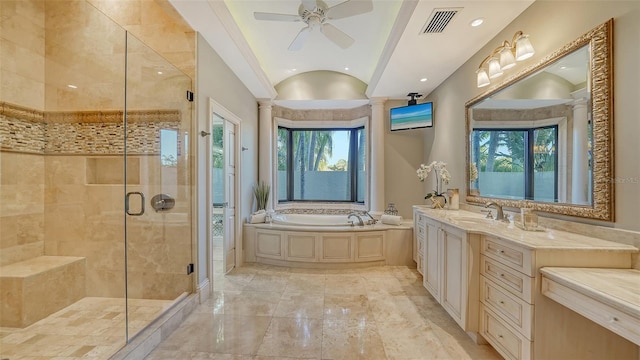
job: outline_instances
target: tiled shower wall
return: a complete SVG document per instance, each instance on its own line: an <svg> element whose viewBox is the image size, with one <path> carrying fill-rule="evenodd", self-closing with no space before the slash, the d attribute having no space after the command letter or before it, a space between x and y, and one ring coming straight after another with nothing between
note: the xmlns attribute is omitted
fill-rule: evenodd
<svg viewBox="0 0 640 360"><path fill-rule="evenodd" d="M124 193L122 174L123 168L124 131L121 113L101 113L93 118L89 112L68 113L64 114L41 112L39 118L31 115L39 112L1 103L0 108L0 137L2 144L0 175L2 180L0 214L2 228L0 266L42 255L82 256L87 258L87 295L92 296L124 296L124 245L122 201ZM183 204L178 213L166 214L149 213L144 220L130 222L130 268L142 276L129 278L139 283L132 290L132 296L150 298L172 298L189 289L189 283L184 281L183 266L191 257L186 235L190 233L189 223L186 218L188 211ZM166 183L175 184L173 195L184 203L189 194L188 179L177 175L178 169L166 169L160 165L160 129L180 130L180 111L136 111L128 115L128 153L133 155L129 157L129 172L128 191L143 191L148 194L166 192ZM170 258L177 254L185 260L172 268ZM178 141L178 149L184 146Z"/></svg>
<svg viewBox="0 0 640 360"><path fill-rule="evenodd" d="M129 243L130 297L173 298L191 288L190 278L185 275L185 264L191 262L190 193L191 187L185 140L191 124L191 105L184 100L184 91L191 88L191 79L186 76L170 76L176 73L174 68L140 41L130 36L126 47L124 27L146 43L163 44L164 48L153 48L193 77L195 60L195 34L166 4L166 0L113 2L74 0L1 0L0 5L0 68L2 80L0 90L0 266L40 255L69 255L87 257L87 296L124 296L124 282L123 148L124 130L122 125L124 102L124 53L129 56L127 101L130 107L144 110L128 112L128 163L127 191L144 191L149 197L158 193L169 193L176 198L176 208L170 213L154 213L147 204L147 215L138 219L129 219ZM160 166L160 129L177 130L178 166ZM167 75L163 84L152 78L160 69Z"/></svg>

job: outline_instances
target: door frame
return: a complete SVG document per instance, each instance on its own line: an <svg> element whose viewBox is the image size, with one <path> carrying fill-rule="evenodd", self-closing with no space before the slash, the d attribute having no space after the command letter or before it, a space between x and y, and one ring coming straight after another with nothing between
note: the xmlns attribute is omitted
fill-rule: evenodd
<svg viewBox="0 0 640 360"><path fill-rule="evenodd" d="M242 122L240 118L210 97L208 97L207 130L208 134L212 134L212 130L213 114L215 113L226 120L233 124L235 132L235 147L234 151L236 168L234 189L235 205L235 216L234 231L235 237L234 241L235 247L235 259L236 267L240 264L243 252L242 241L239 241L238 234L241 234L240 229L241 222L239 214L242 214L242 202L240 201L240 184L242 166L241 161L242 142L241 133L241 128ZM213 175L211 164L212 158L211 147L212 149L212 136L208 135L206 142L206 182L206 217L207 221L206 226L207 275L210 280L211 286L211 291L213 291L213 281L214 277L213 260L213 239L211 234L212 228L212 213L213 191L211 183Z"/></svg>

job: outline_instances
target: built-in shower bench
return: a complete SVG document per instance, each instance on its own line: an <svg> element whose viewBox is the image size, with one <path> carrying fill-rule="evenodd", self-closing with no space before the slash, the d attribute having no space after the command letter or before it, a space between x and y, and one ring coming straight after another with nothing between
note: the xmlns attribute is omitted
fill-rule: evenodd
<svg viewBox="0 0 640 360"><path fill-rule="evenodd" d="M13 327L22 328L46 317L81 299L85 296L85 266L86 262L84 257L58 256L40 256L34 258L6 265L0 267L0 327Z"/></svg>

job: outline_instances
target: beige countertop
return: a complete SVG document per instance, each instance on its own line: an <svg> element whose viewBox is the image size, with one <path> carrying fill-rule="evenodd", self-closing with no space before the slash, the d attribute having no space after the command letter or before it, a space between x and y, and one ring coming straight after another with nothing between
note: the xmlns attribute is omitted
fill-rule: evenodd
<svg viewBox="0 0 640 360"><path fill-rule="evenodd" d="M544 267L539 271L546 277L569 288L610 306L638 319L640 319L640 270L630 269L583 268L572 268Z"/></svg>
<svg viewBox="0 0 640 360"><path fill-rule="evenodd" d="M541 231L526 231L521 229L514 224L489 219L485 219L484 215L464 210L432 209L426 206L416 205L415 208L428 217L463 230L473 233L495 236L505 240L513 242L526 248L537 250L594 250L636 252L640 250L633 246L615 242L554 229L545 229Z"/></svg>

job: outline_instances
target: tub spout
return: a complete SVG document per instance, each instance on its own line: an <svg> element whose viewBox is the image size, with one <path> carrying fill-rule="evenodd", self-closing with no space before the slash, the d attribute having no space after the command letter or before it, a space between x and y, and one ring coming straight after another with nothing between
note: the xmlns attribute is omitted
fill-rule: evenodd
<svg viewBox="0 0 640 360"><path fill-rule="evenodd" d="M357 214L353 213L352 213L348 215L348 220L352 218L350 217L356 217L358 221L358 225L360 226L364 226L364 223L361 216ZM353 222L352 223L353 225Z"/></svg>

